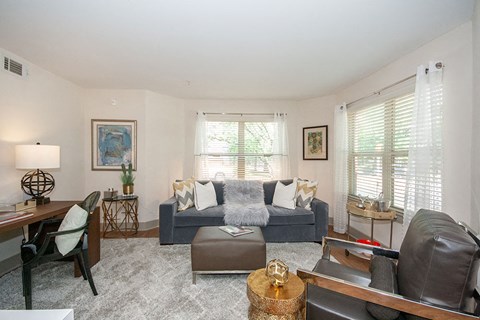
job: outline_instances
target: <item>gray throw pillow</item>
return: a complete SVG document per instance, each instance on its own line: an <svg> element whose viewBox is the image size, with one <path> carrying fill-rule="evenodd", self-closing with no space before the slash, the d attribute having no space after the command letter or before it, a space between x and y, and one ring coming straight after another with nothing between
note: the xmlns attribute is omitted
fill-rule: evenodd
<svg viewBox="0 0 480 320"><path fill-rule="evenodd" d="M398 294L398 288L395 263L390 259L383 256L374 256L370 264L371 280L370 287L391 293ZM367 302L366 307L367 311L375 318L379 320L393 320L398 318L400 314L400 311L386 307L373 303Z"/></svg>

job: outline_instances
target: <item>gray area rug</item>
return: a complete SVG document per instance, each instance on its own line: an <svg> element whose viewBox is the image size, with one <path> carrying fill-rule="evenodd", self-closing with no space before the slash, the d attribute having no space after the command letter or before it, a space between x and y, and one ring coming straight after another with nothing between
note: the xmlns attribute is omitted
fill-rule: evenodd
<svg viewBox="0 0 480 320"><path fill-rule="evenodd" d="M145 319L247 319L247 312L249 304L246 294L246 279L248 275L197 275L197 285L192 285L190 258L190 245L180 245L160 246L157 239L110 239L101 241L101 261L91 269L99 295L94 297L86 280L73 277L73 265L69 263L49 263L33 269L33 309L50 309L73 308L75 319L126 319L130 320ZM276 257L286 262L294 274L299 267L311 270L321 255L321 245L314 243L267 243L267 261ZM24 299L22 294L21 269L19 268L0 278L0 309L24 309Z"/></svg>

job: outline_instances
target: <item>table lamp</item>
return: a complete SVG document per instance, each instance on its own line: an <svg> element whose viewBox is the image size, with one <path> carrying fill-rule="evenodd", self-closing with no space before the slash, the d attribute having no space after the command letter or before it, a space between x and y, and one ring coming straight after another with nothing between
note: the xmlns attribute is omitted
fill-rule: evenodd
<svg viewBox="0 0 480 320"><path fill-rule="evenodd" d="M60 168L60 146L48 145L41 145L38 142L34 145L17 145L15 148L15 159L16 169L23 169L30 170L23 177L21 181L21 187L24 192L36 200L37 205L49 203L50 202L50 198L44 196L54 191L55 181L52 175L40 169L47 169Z"/></svg>

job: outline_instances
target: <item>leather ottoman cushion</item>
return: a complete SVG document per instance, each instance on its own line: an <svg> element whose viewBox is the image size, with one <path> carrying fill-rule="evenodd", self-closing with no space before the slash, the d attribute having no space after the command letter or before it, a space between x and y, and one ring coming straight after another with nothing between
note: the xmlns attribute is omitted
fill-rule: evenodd
<svg viewBox="0 0 480 320"><path fill-rule="evenodd" d="M260 228L256 227L250 227L255 231L252 233L236 237L230 235L214 226L212 227L201 227L197 233L191 244L191 253L192 271L235 271L254 270L264 268L266 263L266 245Z"/></svg>
<svg viewBox="0 0 480 320"><path fill-rule="evenodd" d="M413 217L400 250L397 271L399 293L409 298L448 308L459 311L473 311L474 306L473 291L476 284L480 252L478 247L471 237L451 218L447 214L422 209Z"/></svg>

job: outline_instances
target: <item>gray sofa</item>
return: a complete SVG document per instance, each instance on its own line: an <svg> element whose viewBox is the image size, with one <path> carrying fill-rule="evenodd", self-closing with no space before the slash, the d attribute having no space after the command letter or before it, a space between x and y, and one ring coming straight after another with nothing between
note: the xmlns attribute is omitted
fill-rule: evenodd
<svg viewBox="0 0 480 320"><path fill-rule="evenodd" d="M262 228L264 239L268 242L321 242L323 236L327 236L328 226L328 216L329 208L328 204L316 198L312 201L311 206L312 210L308 210L298 207L294 210L271 206L277 181L268 181L263 184L266 207L270 215L269 221L267 226ZM224 197L223 191L224 183L221 181L213 181L217 199L219 205L199 211L193 207L181 212L177 212L177 202L174 196L159 205L159 217L160 229L159 234L160 244L186 244L191 243L198 229L202 226L217 226L224 225L224 213L223 209ZM288 185L294 180L281 180L281 182Z"/></svg>

